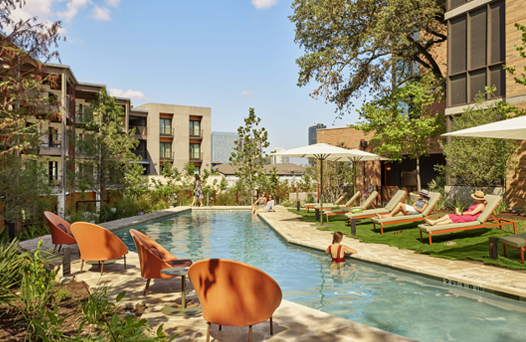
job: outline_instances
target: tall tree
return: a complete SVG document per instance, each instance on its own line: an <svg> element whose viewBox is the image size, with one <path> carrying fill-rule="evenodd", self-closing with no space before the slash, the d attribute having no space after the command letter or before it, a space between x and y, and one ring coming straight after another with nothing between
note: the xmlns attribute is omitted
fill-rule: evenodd
<svg viewBox="0 0 526 342"><path fill-rule="evenodd" d="M393 67L398 67L397 83L402 84L415 76L415 72L402 73L399 69L412 69L414 63L424 68L440 84L444 82L444 77L439 64L432 51L437 45L446 41L446 24L444 18L446 7L446 0L388 0L384 1L368 0L295 0L292 6L294 13L289 18L296 27L295 42L305 49L305 54L296 60L299 67L298 86L305 86L313 80L318 85L310 95L314 97L320 97L335 104L341 114L352 105L352 99L360 97L366 89L375 96L379 91L392 87L391 79Z"/></svg>
<svg viewBox="0 0 526 342"><path fill-rule="evenodd" d="M375 133L371 140L374 152L387 156L395 161L401 161L405 156L416 160L417 188L421 191L420 164L420 157L428 155L434 148L438 147L436 137L445 131L444 117L440 112L435 113L431 111L429 106L435 102L437 94L431 91L429 84L424 77L421 82L413 82L388 92L387 96L364 104L359 112L362 121L353 126L367 133L371 132Z"/></svg>
<svg viewBox="0 0 526 342"><path fill-rule="evenodd" d="M74 139L80 157L76 158L78 172L70 173L69 176L76 180L82 190L90 190L98 193L102 201L107 200L107 189L123 189L126 183L125 176L129 168L133 167L133 162L139 158L132 152L139 142L134 136L134 128L126 133L124 127L124 109L115 103L115 98L109 95L105 87L103 87L95 100L91 102L90 107L91 114L84 115L85 124L83 132Z"/></svg>
<svg viewBox="0 0 526 342"><path fill-rule="evenodd" d="M235 168L235 174L240 180L239 184L243 184L245 189L254 189L256 184L258 174L264 173L264 165L267 163L265 159L267 156L263 149L269 147L268 137L268 133L264 127L258 128L261 119L256 116L254 108L249 108L249 115L244 120L245 125L238 128L238 138L235 142L234 152L232 152L229 159L230 163Z"/></svg>
<svg viewBox="0 0 526 342"><path fill-rule="evenodd" d="M49 98L42 93L43 84L55 84L58 76L46 74L43 63L60 56L55 49L58 43L63 37L59 34L60 22L48 23L40 21L35 17L25 20L13 20L12 13L15 9L24 7L25 0L5 0L0 3L0 161L0 205L3 209L5 220L22 222L39 207L42 199L39 195L49 195L51 190L46 174L46 167L41 161L37 162L40 132L44 120L57 113L53 111Z"/></svg>
<svg viewBox="0 0 526 342"><path fill-rule="evenodd" d="M515 166L512 158L517 148L514 140L467 137L452 137L448 144L441 144L447 161L447 165L435 166L437 170L443 174L457 179L459 184L468 186L475 191L502 181L506 176L508 171ZM508 115L504 107L494 104L485 103L486 94L479 93L476 97L476 105L468 108L453 120L452 131L464 129L506 119ZM488 87L487 92L491 92Z"/></svg>

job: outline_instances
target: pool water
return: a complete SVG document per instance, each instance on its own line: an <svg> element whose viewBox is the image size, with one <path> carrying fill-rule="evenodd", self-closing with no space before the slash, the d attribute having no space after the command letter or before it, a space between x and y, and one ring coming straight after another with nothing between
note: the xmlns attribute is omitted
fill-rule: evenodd
<svg viewBox="0 0 526 342"><path fill-rule="evenodd" d="M139 225L133 227L156 241L178 258L184 258L196 261L209 258L226 258L248 263L266 272L277 281L281 288L285 299L344 318L421 341L437 342L446 341L526 341L526 303L520 302L490 294L449 286L432 279L352 259L340 270L330 270L330 258L320 251L289 244L264 222L245 211L195 211L191 213L183 213L160 221ZM115 232L132 252L137 250L126 228Z"/></svg>

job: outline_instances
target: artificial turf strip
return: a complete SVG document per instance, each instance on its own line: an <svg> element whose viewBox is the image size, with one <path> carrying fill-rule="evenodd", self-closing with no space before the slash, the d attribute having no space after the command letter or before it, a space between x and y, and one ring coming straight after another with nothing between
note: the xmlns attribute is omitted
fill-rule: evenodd
<svg viewBox="0 0 526 342"><path fill-rule="evenodd" d="M357 236L351 235L351 227L347 225L347 220L345 215L330 216L330 227L317 226L317 229L334 232L339 231L349 237L355 238L363 242L385 244L402 249L413 250L417 253L454 260L470 260L479 261L483 263L516 270L526 270L526 265L521 264L520 251L507 247L507 259L502 254L502 245L499 241L499 257L496 261L489 259L489 237L498 237L510 235L514 232L501 231L497 228L477 229L448 234L433 236L433 245L429 245L427 234L423 234L424 243L420 241L420 234L417 226L423 222L414 222L405 224L391 225L384 227L384 235L381 235L379 225L374 233L371 219L357 220L356 230ZM288 210L303 217L299 221L315 223L314 213L307 213L303 210L297 211L293 209ZM457 246L444 246L447 241L455 241ZM512 225L508 225L503 228L513 231ZM397 231L402 231L402 234L394 235Z"/></svg>

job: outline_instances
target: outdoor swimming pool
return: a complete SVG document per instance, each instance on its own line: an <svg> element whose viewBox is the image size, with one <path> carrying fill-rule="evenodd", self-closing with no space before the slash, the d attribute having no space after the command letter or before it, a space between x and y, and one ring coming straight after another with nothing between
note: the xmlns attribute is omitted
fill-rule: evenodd
<svg viewBox="0 0 526 342"><path fill-rule="evenodd" d="M226 258L248 263L266 272L276 280L281 288L285 299L341 317L421 341L431 342L448 341L524 341L526 334L526 304L497 296L445 285L441 282L400 271L352 259L340 270L329 270L330 259L320 251L289 244L264 222L245 211L195 211L177 215L163 220L133 227L155 240L177 257L191 259L195 261L208 258ZM137 250L126 228L115 232L132 252Z"/></svg>

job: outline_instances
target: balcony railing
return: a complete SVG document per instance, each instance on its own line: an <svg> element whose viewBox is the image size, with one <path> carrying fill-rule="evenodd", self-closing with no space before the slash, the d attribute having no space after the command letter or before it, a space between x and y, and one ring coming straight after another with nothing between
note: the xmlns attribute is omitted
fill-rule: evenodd
<svg viewBox="0 0 526 342"><path fill-rule="evenodd" d="M160 135L163 136L174 136L174 129L173 129L170 127L160 127Z"/></svg>
<svg viewBox="0 0 526 342"><path fill-rule="evenodd" d="M189 133L190 137L195 138L202 138L203 134L203 130L201 129L196 129L190 128Z"/></svg>
<svg viewBox="0 0 526 342"><path fill-rule="evenodd" d="M148 160L148 152L145 150L134 150L133 153L138 156L142 158L142 160Z"/></svg>
<svg viewBox="0 0 526 342"><path fill-rule="evenodd" d="M161 151L160 154L160 160L165 161L172 161L174 160L174 156L173 152L169 151Z"/></svg>
<svg viewBox="0 0 526 342"><path fill-rule="evenodd" d="M134 128L135 128L135 133L136 135L147 136L147 131L148 131L146 126L130 126L129 128L130 130Z"/></svg>
<svg viewBox="0 0 526 342"><path fill-rule="evenodd" d="M198 151L190 151L190 160L197 160L199 161L203 159L202 153Z"/></svg>

